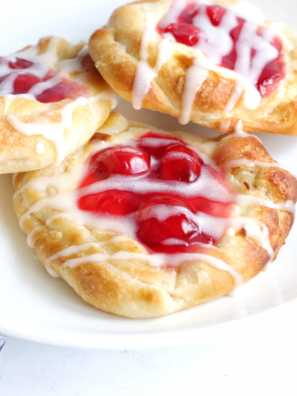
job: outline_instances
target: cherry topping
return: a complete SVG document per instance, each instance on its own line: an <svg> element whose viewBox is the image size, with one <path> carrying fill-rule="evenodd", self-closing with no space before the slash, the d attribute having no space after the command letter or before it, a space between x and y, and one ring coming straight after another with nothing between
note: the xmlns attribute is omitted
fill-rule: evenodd
<svg viewBox="0 0 297 396"><path fill-rule="evenodd" d="M129 146L122 147L120 146L106 149L94 155L91 161L91 166L100 179L103 179L113 174L130 175L141 175L148 172L150 168L150 158L148 154L142 150Z"/></svg>
<svg viewBox="0 0 297 396"><path fill-rule="evenodd" d="M186 207L181 201L165 197L153 199L143 206L143 209L146 209L151 212L151 216L149 216L143 220L140 219L138 232L137 233L138 238L148 246L157 251L160 250L162 251L173 252L186 250L187 246L199 243L214 243L213 239L201 233L200 228L194 216L192 216L190 211L175 211L174 207ZM165 205L168 216L164 220L163 216L159 219L156 213L159 205ZM161 213L165 210L161 206ZM171 211L173 215L169 215Z"/></svg>
<svg viewBox="0 0 297 396"><path fill-rule="evenodd" d="M229 53L216 54L218 58L217 64L222 67L241 73L246 78L257 88L262 97L264 97L272 93L285 75L285 69L282 57L282 45L280 40L274 34L264 27L258 26L252 26L252 22L248 22L244 19L235 15L232 10L228 10L220 5L206 5L193 2L188 4L177 18L176 23L172 23L165 27L158 26L158 32L162 34L170 32L174 37L177 42L190 46L195 46L205 52L208 56L212 56L214 49L219 53L217 42L222 34L222 49L231 37L233 44ZM278 55L276 59L272 59L270 55L267 58L267 47L270 47L269 51L273 53L273 48L277 50ZM241 33L246 26L247 28L243 34L244 43L241 42ZM246 46L245 56L241 55L242 51L241 46ZM222 21L228 11L231 18L227 18ZM215 33L215 28L222 29ZM257 61L252 62L257 55ZM257 66L263 64L262 69ZM247 67L242 67L244 62ZM199 19L195 19L198 15Z"/></svg>
<svg viewBox="0 0 297 396"><path fill-rule="evenodd" d="M15 62L11 62L11 60L8 64L11 69L26 69L33 65L33 63L27 60L19 58L18 59L17 57Z"/></svg>
<svg viewBox="0 0 297 396"><path fill-rule="evenodd" d="M160 134L153 132L150 131L139 138L138 147L139 147L147 152L151 155L158 157L162 156L163 153L166 148L174 142L178 142L183 143L181 140L175 137L167 135Z"/></svg>
<svg viewBox="0 0 297 396"><path fill-rule="evenodd" d="M16 78L14 82L14 93L17 94L24 94L28 92L33 86L43 81L38 77L34 75L27 73L23 73L25 74L19 74Z"/></svg>
<svg viewBox="0 0 297 396"><path fill-rule="evenodd" d="M4 64L5 66L4 70L9 69L12 71L0 78L0 84L8 77L12 74L16 75L13 85L13 88L10 93L15 95L28 93L33 86L41 82L45 82L54 77L57 73L50 69L45 78L42 79L35 75L25 71L28 68L33 65L33 63L24 59L18 58L13 62L4 57L0 57L0 65ZM76 99L81 96L87 96L89 90L83 85L63 77L63 79L51 88L47 89L36 97L37 101L44 103L57 102L66 99Z"/></svg>
<svg viewBox="0 0 297 396"><path fill-rule="evenodd" d="M195 152L183 145L177 144L167 147L163 155L162 160L161 166L159 170L159 177L163 179L172 180L176 180L185 182L190 183L194 182L200 175L201 171L202 161Z"/></svg>
<svg viewBox="0 0 297 396"><path fill-rule="evenodd" d="M165 29L165 33L172 33L175 38L177 42L182 43L189 46L194 46L198 43L200 39L199 37L201 33L202 33L200 29L192 25L186 24L177 24L172 23Z"/></svg>
<svg viewBox="0 0 297 396"><path fill-rule="evenodd" d="M227 10L224 8L220 6L217 5L207 6L207 13L211 22L213 26L217 26L216 27L220 25L221 21Z"/></svg>
<svg viewBox="0 0 297 396"><path fill-rule="evenodd" d="M46 90L37 96L37 101L44 103L49 103L58 102L67 98L74 99L80 96L84 96L86 93L83 86L83 92L77 84L65 79L58 84L53 87ZM48 80L47 76L45 80Z"/></svg>
<svg viewBox="0 0 297 396"><path fill-rule="evenodd" d="M194 18L199 12L199 5L196 3L191 3L187 5L187 6L180 15L178 19L178 22L181 23L192 24L192 22Z"/></svg>
<svg viewBox="0 0 297 396"><path fill-rule="evenodd" d="M194 192L190 195L183 196L184 183L194 183L200 175L202 167L209 173L210 177L226 187L223 175L208 165L203 163L198 154L180 139L166 135L150 132L135 140L136 146L118 146L106 148L93 155L90 160L88 172L78 187L80 194L78 201L78 207L82 210L98 214L120 216L131 215L129 221L133 224L135 231L134 237L143 243L152 251L169 253L192 252L197 251L197 244L212 244L217 242L212 236L205 234L197 222L195 213L201 212L211 216L222 217L229 217L233 206L233 202L220 202L212 201ZM95 193L82 196L83 188L93 183L102 181L106 179L106 191L99 190ZM160 185L160 178L180 182L180 190L174 187L172 192L164 189L164 185ZM119 183L123 188L118 190L109 190L109 177L114 174L121 175ZM125 191L127 184L125 180L126 175L142 176L133 178L131 182L135 187L135 191ZM146 188L142 189L141 185L136 185L140 180Z"/></svg>
<svg viewBox="0 0 297 396"><path fill-rule="evenodd" d="M136 211L141 203L141 198L134 196L134 194L126 191L115 190L113 191L109 191L94 195L90 195L84 196L78 200L78 204L79 208L87 211L94 212L103 212L115 215L122 216L127 215Z"/></svg>

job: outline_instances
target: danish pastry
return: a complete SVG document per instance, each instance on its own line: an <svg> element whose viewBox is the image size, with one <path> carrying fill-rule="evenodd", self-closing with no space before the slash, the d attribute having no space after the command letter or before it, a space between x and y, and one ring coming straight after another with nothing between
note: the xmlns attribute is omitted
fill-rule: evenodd
<svg viewBox="0 0 297 396"><path fill-rule="evenodd" d="M246 132L260 131L292 135L297 135L296 88L297 35L284 25L265 20L262 14L255 6L239 0L220 0L212 2L180 0L142 0L119 8L112 15L106 27L98 30L93 34L89 42L89 50L97 68L108 83L123 97L132 102L136 110L142 107L163 112L178 118L183 125L191 120L197 123L223 133L232 132L240 119Z"/></svg>
<svg viewBox="0 0 297 396"><path fill-rule="evenodd" d="M85 45L81 44L74 46L58 36L40 39L38 45L28 47L21 51L5 57L0 57L0 173L7 173L39 169L54 163L59 164L69 154L85 143L104 122L108 118L113 104L116 99L116 95L96 70Z"/></svg>
<svg viewBox="0 0 297 396"><path fill-rule="evenodd" d="M178 132L170 133L130 122L127 130L113 136L96 133L87 144L65 159L61 165L14 175L15 190L14 205L22 229L28 236L28 244L35 249L40 260L50 273L62 277L87 302L105 311L132 318L146 318L160 316L202 303L230 292L237 286L255 276L276 257L292 226L297 190L297 180L287 169L274 161L257 138L241 131L239 123L235 134L211 139Z"/></svg>

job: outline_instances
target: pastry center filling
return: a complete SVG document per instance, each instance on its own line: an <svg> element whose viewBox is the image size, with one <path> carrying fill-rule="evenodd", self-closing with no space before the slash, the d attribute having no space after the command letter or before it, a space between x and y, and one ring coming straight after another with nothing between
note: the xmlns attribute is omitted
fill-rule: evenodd
<svg viewBox="0 0 297 396"><path fill-rule="evenodd" d="M217 65L234 71L254 85L263 98L272 93L285 75L285 69L282 59L282 45L279 39L270 30L237 16L234 12L218 5L207 5L195 2L187 5L177 17L175 13L170 11L159 24L158 31L161 35L179 43L200 49L205 55L213 59Z"/></svg>
<svg viewBox="0 0 297 396"><path fill-rule="evenodd" d="M219 232L217 225L231 216L234 206L234 196L224 179L223 174L212 166L205 156L178 138L152 132L148 132L137 139L131 139L126 146L118 145L106 148L94 154L89 160L87 173L80 184L78 190L79 197L77 202L79 209L100 215L103 221L115 220L129 224L130 235L143 244L152 252L171 253L196 252L202 244L212 245L222 236L225 226ZM115 224L113 231L117 231Z"/></svg>
<svg viewBox="0 0 297 396"><path fill-rule="evenodd" d="M0 95L2 96L11 94L14 95L21 95L25 97L33 98L40 102L45 103L58 102L64 99L76 99L87 94L87 90L84 86L59 75L58 73L40 64L28 60L13 56L9 56L5 57L0 57Z"/></svg>

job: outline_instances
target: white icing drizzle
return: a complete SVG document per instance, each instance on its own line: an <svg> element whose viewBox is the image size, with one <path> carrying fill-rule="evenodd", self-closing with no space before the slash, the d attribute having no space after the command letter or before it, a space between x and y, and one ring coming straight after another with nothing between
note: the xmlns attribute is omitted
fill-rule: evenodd
<svg viewBox="0 0 297 396"><path fill-rule="evenodd" d="M120 190L129 191L140 194L143 194L151 192L166 192L177 195L181 195L186 197L197 196L203 197L212 200L222 202L230 202L232 199L232 195L226 190L224 186L211 176L208 169L202 166L200 177L195 182L183 185L181 190L180 182L158 179L154 180L146 179L145 176L125 176L125 179L119 175L112 175L107 179L92 184L80 189L80 195L97 194L104 191L115 190Z"/></svg>
<svg viewBox="0 0 297 396"><path fill-rule="evenodd" d="M13 85L15 81L19 74L23 74L21 73L12 73L3 81L1 82L0 87L0 96L3 96L11 94L13 91Z"/></svg>
<svg viewBox="0 0 297 396"><path fill-rule="evenodd" d="M3 95L4 105L4 113L6 113L11 103L14 99L14 95L9 94L4 96Z"/></svg>
<svg viewBox="0 0 297 396"><path fill-rule="evenodd" d="M37 143L35 149L36 153L41 154L45 152L45 148L43 143L40 141L38 142Z"/></svg>
<svg viewBox="0 0 297 396"><path fill-rule="evenodd" d="M56 160L55 164L58 165L62 162L66 154L66 150L64 137L64 133L67 127L71 125L73 121L72 116L74 111L79 105L84 106L88 105L88 99L85 97L81 97L65 105L59 110L48 114L48 116L43 115L28 123L20 121L14 114L7 114L7 119L14 129L27 136L38 135L43 135L46 139L55 143L57 152ZM57 114L58 112L61 116L61 121L57 122L52 121L49 117L53 114Z"/></svg>
<svg viewBox="0 0 297 396"><path fill-rule="evenodd" d="M58 69L62 71L63 75L69 75L69 74L74 72L78 72L82 70L82 63L85 57L87 56L88 52L88 48L86 45L78 54L76 58L71 59L67 59L59 62L58 63L57 65Z"/></svg>
<svg viewBox="0 0 297 396"><path fill-rule="evenodd" d="M243 125L241 120L239 120L236 124L234 129L235 129L233 133L227 133L225 137L221 139L220 144L221 144L232 138L253 138L257 140L262 144L261 140L256 136L243 131ZM225 126L226 126L227 129L229 126L229 122L227 126L225 124L225 122L222 122L221 128L221 132L226 133Z"/></svg>
<svg viewBox="0 0 297 396"><path fill-rule="evenodd" d="M224 110L224 113L229 113L234 107L239 100L243 92L244 86L244 85L241 80L237 80L234 87L233 92L227 103L227 104Z"/></svg>
<svg viewBox="0 0 297 396"><path fill-rule="evenodd" d="M269 235L268 228L261 222L256 219L250 218L240 217L236 217L230 219L231 226L237 231L244 229L246 232L247 238L251 239L255 244L261 247L267 251L269 255L271 261L273 257L274 253L269 241Z"/></svg>
<svg viewBox="0 0 297 396"><path fill-rule="evenodd" d="M267 40L263 39L264 37L257 35L258 26L251 22L247 21L243 26L236 45L237 57L234 70L242 76L248 79L251 83L256 84L265 66L278 57L278 52L276 48L269 43L273 37L272 32ZM250 58L252 48L256 51L255 55L251 60ZM265 30L262 34L266 36L270 33L269 30Z"/></svg>
<svg viewBox="0 0 297 396"><path fill-rule="evenodd" d="M194 17L193 21L193 25L199 27L206 35L206 39L199 40L199 44L195 45L206 55L213 59L216 64L220 64L222 62L222 58L227 55L231 52L233 46L233 42L230 33L238 24L236 14L228 10L227 10L218 26L213 26L211 22L207 13L207 5L201 4L199 13Z"/></svg>
<svg viewBox="0 0 297 396"><path fill-rule="evenodd" d="M148 52L148 47L152 36L155 32L156 22L152 16L149 13L147 16L145 33L143 34L140 51L140 61L138 62L137 71L135 77L132 93L132 103L133 107L137 110L141 109L143 101L150 88L152 82L158 74L163 64L166 62L167 58L171 56L172 52L170 41L166 39L162 40L159 44L158 51L158 55L155 66L151 67L148 62L149 55Z"/></svg>
<svg viewBox="0 0 297 396"><path fill-rule="evenodd" d="M48 268L52 262L60 258L69 256L74 254L78 254L93 247L93 248L97 248L102 244L100 243L84 243L86 244L78 245L73 245L51 256L45 260L44 265Z"/></svg>
<svg viewBox="0 0 297 396"><path fill-rule="evenodd" d="M191 113L196 94L200 89L206 79L207 79L209 70L213 70L213 61L209 59L205 58L206 59L195 58L192 66L188 70L186 74L185 83L183 92L182 103L182 110L179 118L179 122L183 125L187 124L190 120Z"/></svg>
<svg viewBox="0 0 297 396"><path fill-rule="evenodd" d="M63 265L63 267L68 267L73 268L79 265L89 262L106 262L110 260L120 260L122 261L133 260L147 261L151 266L158 267L169 265L173 267L178 267L181 263L191 261L199 261L204 262L217 269L228 273L232 276L236 287L240 286L242 282L242 276L231 267L221 260L205 254L193 253L194 254L188 253L171 255L163 254L151 254L149 255L124 251L120 251L113 254L106 254L98 253L84 257L67 260Z"/></svg>
<svg viewBox="0 0 297 396"><path fill-rule="evenodd" d="M34 248L33 242L33 238L36 232L37 232L43 229L44 228L40 226L36 226L38 227L33 228L29 234L28 235L27 239L27 243L30 248Z"/></svg>
<svg viewBox="0 0 297 396"><path fill-rule="evenodd" d="M183 0L175 0L171 2L171 4L170 8L168 12L163 18L160 23L159 26L164 29L169 25L172 23L176 23L177 20L179 16L185 8L187 4L187 1Z"/></svg>
<svg viewBox="0 0 297 396"><path fill-rule="evenodd" d="M46 266L45 267L45 268L51 277L52 276L54 278L60 278L59 274L50 267Z"/></svg>
<svg viewBox="0 0 297 396"><path fill-rule="evenodd" d="M241 207L245 207L246 208L252 205L256 205L265 207L278 210L282 210L287 211L293 215L294 217L295 215L295 205L293 201L292 200L288 200L284 202L278 203L273 203L272 201L257 196L251 195L245 195L242 194L238 195L236 200L237 204Z"/></svg>

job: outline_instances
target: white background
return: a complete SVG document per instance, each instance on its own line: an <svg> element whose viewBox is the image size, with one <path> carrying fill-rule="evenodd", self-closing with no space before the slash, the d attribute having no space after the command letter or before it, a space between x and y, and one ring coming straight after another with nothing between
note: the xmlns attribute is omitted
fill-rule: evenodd
<svg viewBox="0 0 297 396"><path fill-rule="evenodd" d="M41 344L8 337L4 350L1 366L0 395L7 396L80 395L84 396L111 395L203 395L219 394L238 395L296 395L297 342L295 341L297 332L297 301L292 301L267 312L260 313L252 320L243 320L241 325L235 324L230 326L230 336L226 330L212 340L200 339L198 333L196 342L188 346L174 346L167 348L131 350L101 350L81 349ZM14 0L2 7L0 51L4 54L12 52L30 43L35 43L39 37L53 34L63 36L74 43L83 39L87 39L94 30L104 24L110 11L126 1L118 0L104 2L99 0L69 1L62 0L40 1L35 0L19 1ZM293 28L297 25L297 3L292 0L274 1L264 0L252 1L263 9L269 18L284 21ZM149 112L139 112L133 117L148 123L160 124L160 118L156 118ZM272 147L278 144L278 137L263 134L265 143L273 142ZM294 143L296 138L283 137L282 141L287 150ZM166 127L176 123L166 116ZM291 253L290 258L295 262L295 255ZM177 344L188 340L176 340ZM9 301L1 302L9 305Z"/></svg>

